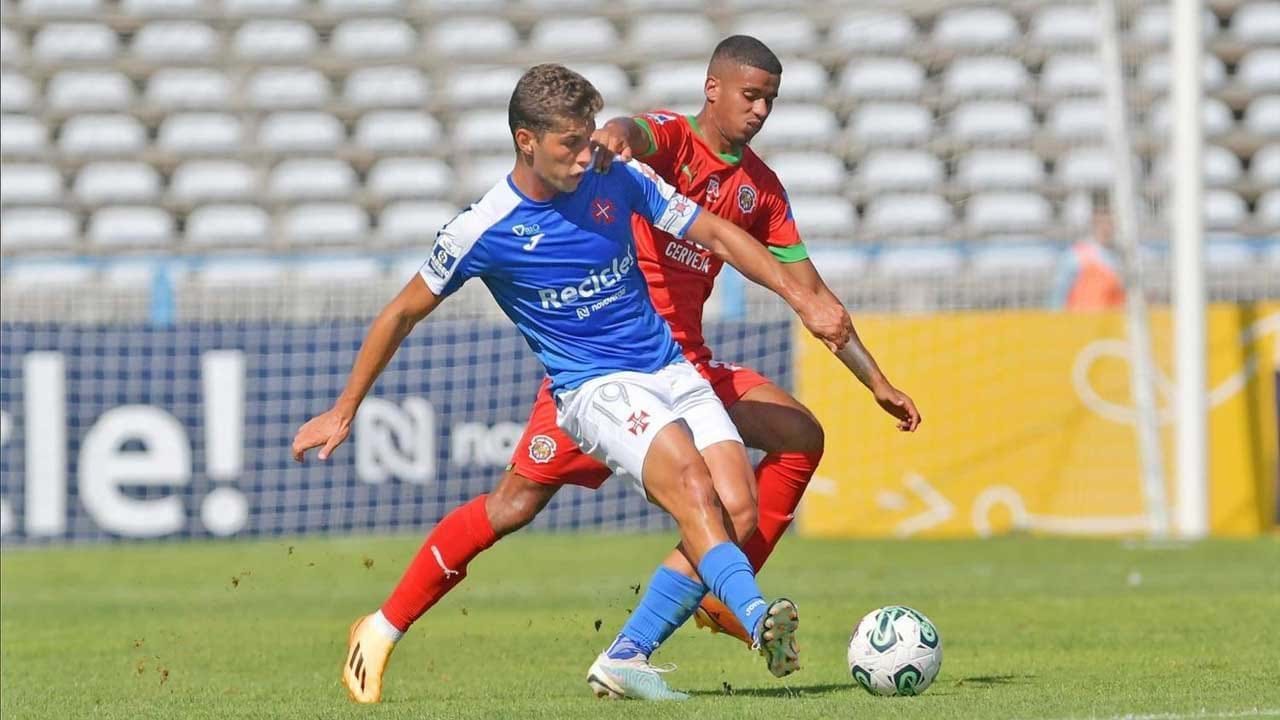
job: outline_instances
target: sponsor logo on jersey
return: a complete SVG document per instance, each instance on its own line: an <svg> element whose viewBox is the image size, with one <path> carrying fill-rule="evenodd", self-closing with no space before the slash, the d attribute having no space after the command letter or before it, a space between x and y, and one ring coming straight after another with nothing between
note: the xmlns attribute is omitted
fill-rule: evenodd
<svg viewBox="0 0 1280 720"><path fill-rule="evenodd" d="M676 115L661 113L647 113L643 116L659 125L661 125L667 122L677 119Z"/></svg>
<svg viewBox="0 0 1280 720"><path fill-rule="evenodd" d="M740 209L744 214L752 212L756 206L757 196L757 192L751 185L744 185L739 188L737 199L738 205Z"/></svg>
<svg viewBox="0 0 1280 720"><path fill-rule="evenodd" d="M592 201L591 213L593 220L599 223L608 225L613 223L616 219L616 207L612 200L608 198L597 198Z"/></svg>
<svg viewBox="0 0 1280 720"><path fill-rule="evenodd" d="M592 271L580 281L560 288L542 288L537 291L543 309L558 309L579 299L589 299L615 286L623 280L634 267L635 261L632 249L629 247L625 256L616 256L609 265L604 268Z"/></svg>
<svg viewBox="0 0 1280 720"><path fill-rule="evenodd" d="M721 189L719 176L712 175L707 182L706 197L709 202L714 202L719 199Z"/></svg>
<svg viewBox="0 0 1280 720"><path fill-rule="evenodd" d="M543 464L550 462L554 458L557 448L556 442L550 436L540 434L533 437L530 442L528 450L530 458L536 463Z"/></svg>
<svg viewBox="0 0 1280 720"><path fill-rule="evenodd" d="M680 241L671 241L667 245L664 255L675 262L700 272L709 273L710 258L707 253L688 243Z"/></svg>
<svg viewBox="0 0 1280 720"><path fill-rule="evenodd" d="M441 232L437 236L431 255L427 262L427 266L433 274L442 279L447 279L451 274L461 255L461 250L452 237Z"/></svg>

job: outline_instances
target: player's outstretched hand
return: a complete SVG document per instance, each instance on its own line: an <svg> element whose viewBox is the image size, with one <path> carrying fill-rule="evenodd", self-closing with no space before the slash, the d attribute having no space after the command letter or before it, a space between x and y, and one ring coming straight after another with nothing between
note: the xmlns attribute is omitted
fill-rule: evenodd
<svg viewBox="0 0 1280 720"><path fill-rule="evenodd" d="M838 301L827 299L818 299L808 305L799 313L801 321L814 336L821 340L834 352L843 347L849 342L853 332L852 322L846 309Z"/></svg>
<svg viewBox="0 0 1280 720"><path fill-rule="evenodd" d="M624 162L631 161L633 152L626 134L611 124L607 124L594 132L590 139L592 147L592 169L598 172L607 172L617 155Z"/></svg>
<svg viewBox="0 0 1280 720"><path fill-rule="evenodd" d="M921 416L914 403L908 395L892 386L887 386L874 392L877 402L883 409L898 420L897 427L904 432L914 432L919 426L921 422Z"/></svg>
<svg viewBox="0 0 1280 720"><path fill-rule="evenodd" d="M299 430L294 439L292 446L292 456L297 461L303 463L306 451L316 447L321 447L318 456L321 461L327 460L333 451L346 440L350 433L351 417L333 408L306 422Z"/></svg>

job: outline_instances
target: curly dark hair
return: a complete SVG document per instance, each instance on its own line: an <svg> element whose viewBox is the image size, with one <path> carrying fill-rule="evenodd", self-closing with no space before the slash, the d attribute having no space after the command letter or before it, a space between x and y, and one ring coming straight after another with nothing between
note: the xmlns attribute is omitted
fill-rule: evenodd
<svg viewBox="0 0 1280 720"><path fill-rule="evenodd" d="M525 128L540 136L549 131L554 131L572 122L588 120L600 111L603 105L602 97L592 84L581 75L559 64L547 63L534 66L524 73L513 91L508 108L509 125L513 138L518 128Z"/></svg>

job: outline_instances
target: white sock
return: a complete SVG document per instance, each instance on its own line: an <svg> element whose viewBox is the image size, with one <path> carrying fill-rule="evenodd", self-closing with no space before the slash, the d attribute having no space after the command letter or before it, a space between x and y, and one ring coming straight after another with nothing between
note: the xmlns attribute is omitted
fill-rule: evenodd
<svg viewBox="0 0 1280 720"><path fill-rule="evenodd" d="M377 630L394 643L399 641L405 634L390 623L380 610L371 616L371 621L373 625Z"/></svg>

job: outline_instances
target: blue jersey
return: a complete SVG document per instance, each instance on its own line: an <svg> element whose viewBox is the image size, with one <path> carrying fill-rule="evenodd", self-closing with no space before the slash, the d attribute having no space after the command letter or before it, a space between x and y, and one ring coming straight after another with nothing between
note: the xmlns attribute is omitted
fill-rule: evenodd
<svg viewBox="0 0 1280 720"><path fill-rule="evenodd" d="M662 230L681 238L699 212L697 205L672 189L644 164L615 162L607 173L587 172L576 190L541 203L524 196L507 177L438 232L431 254L419 271L433 293L447 297L472 276L482 279L503 312L513 321L548 372L554 392L574 388L593 378L618 371L655 372L683 356L667 325L652 306L645 279L637 267L630 217L634 211Z"/></svg>

